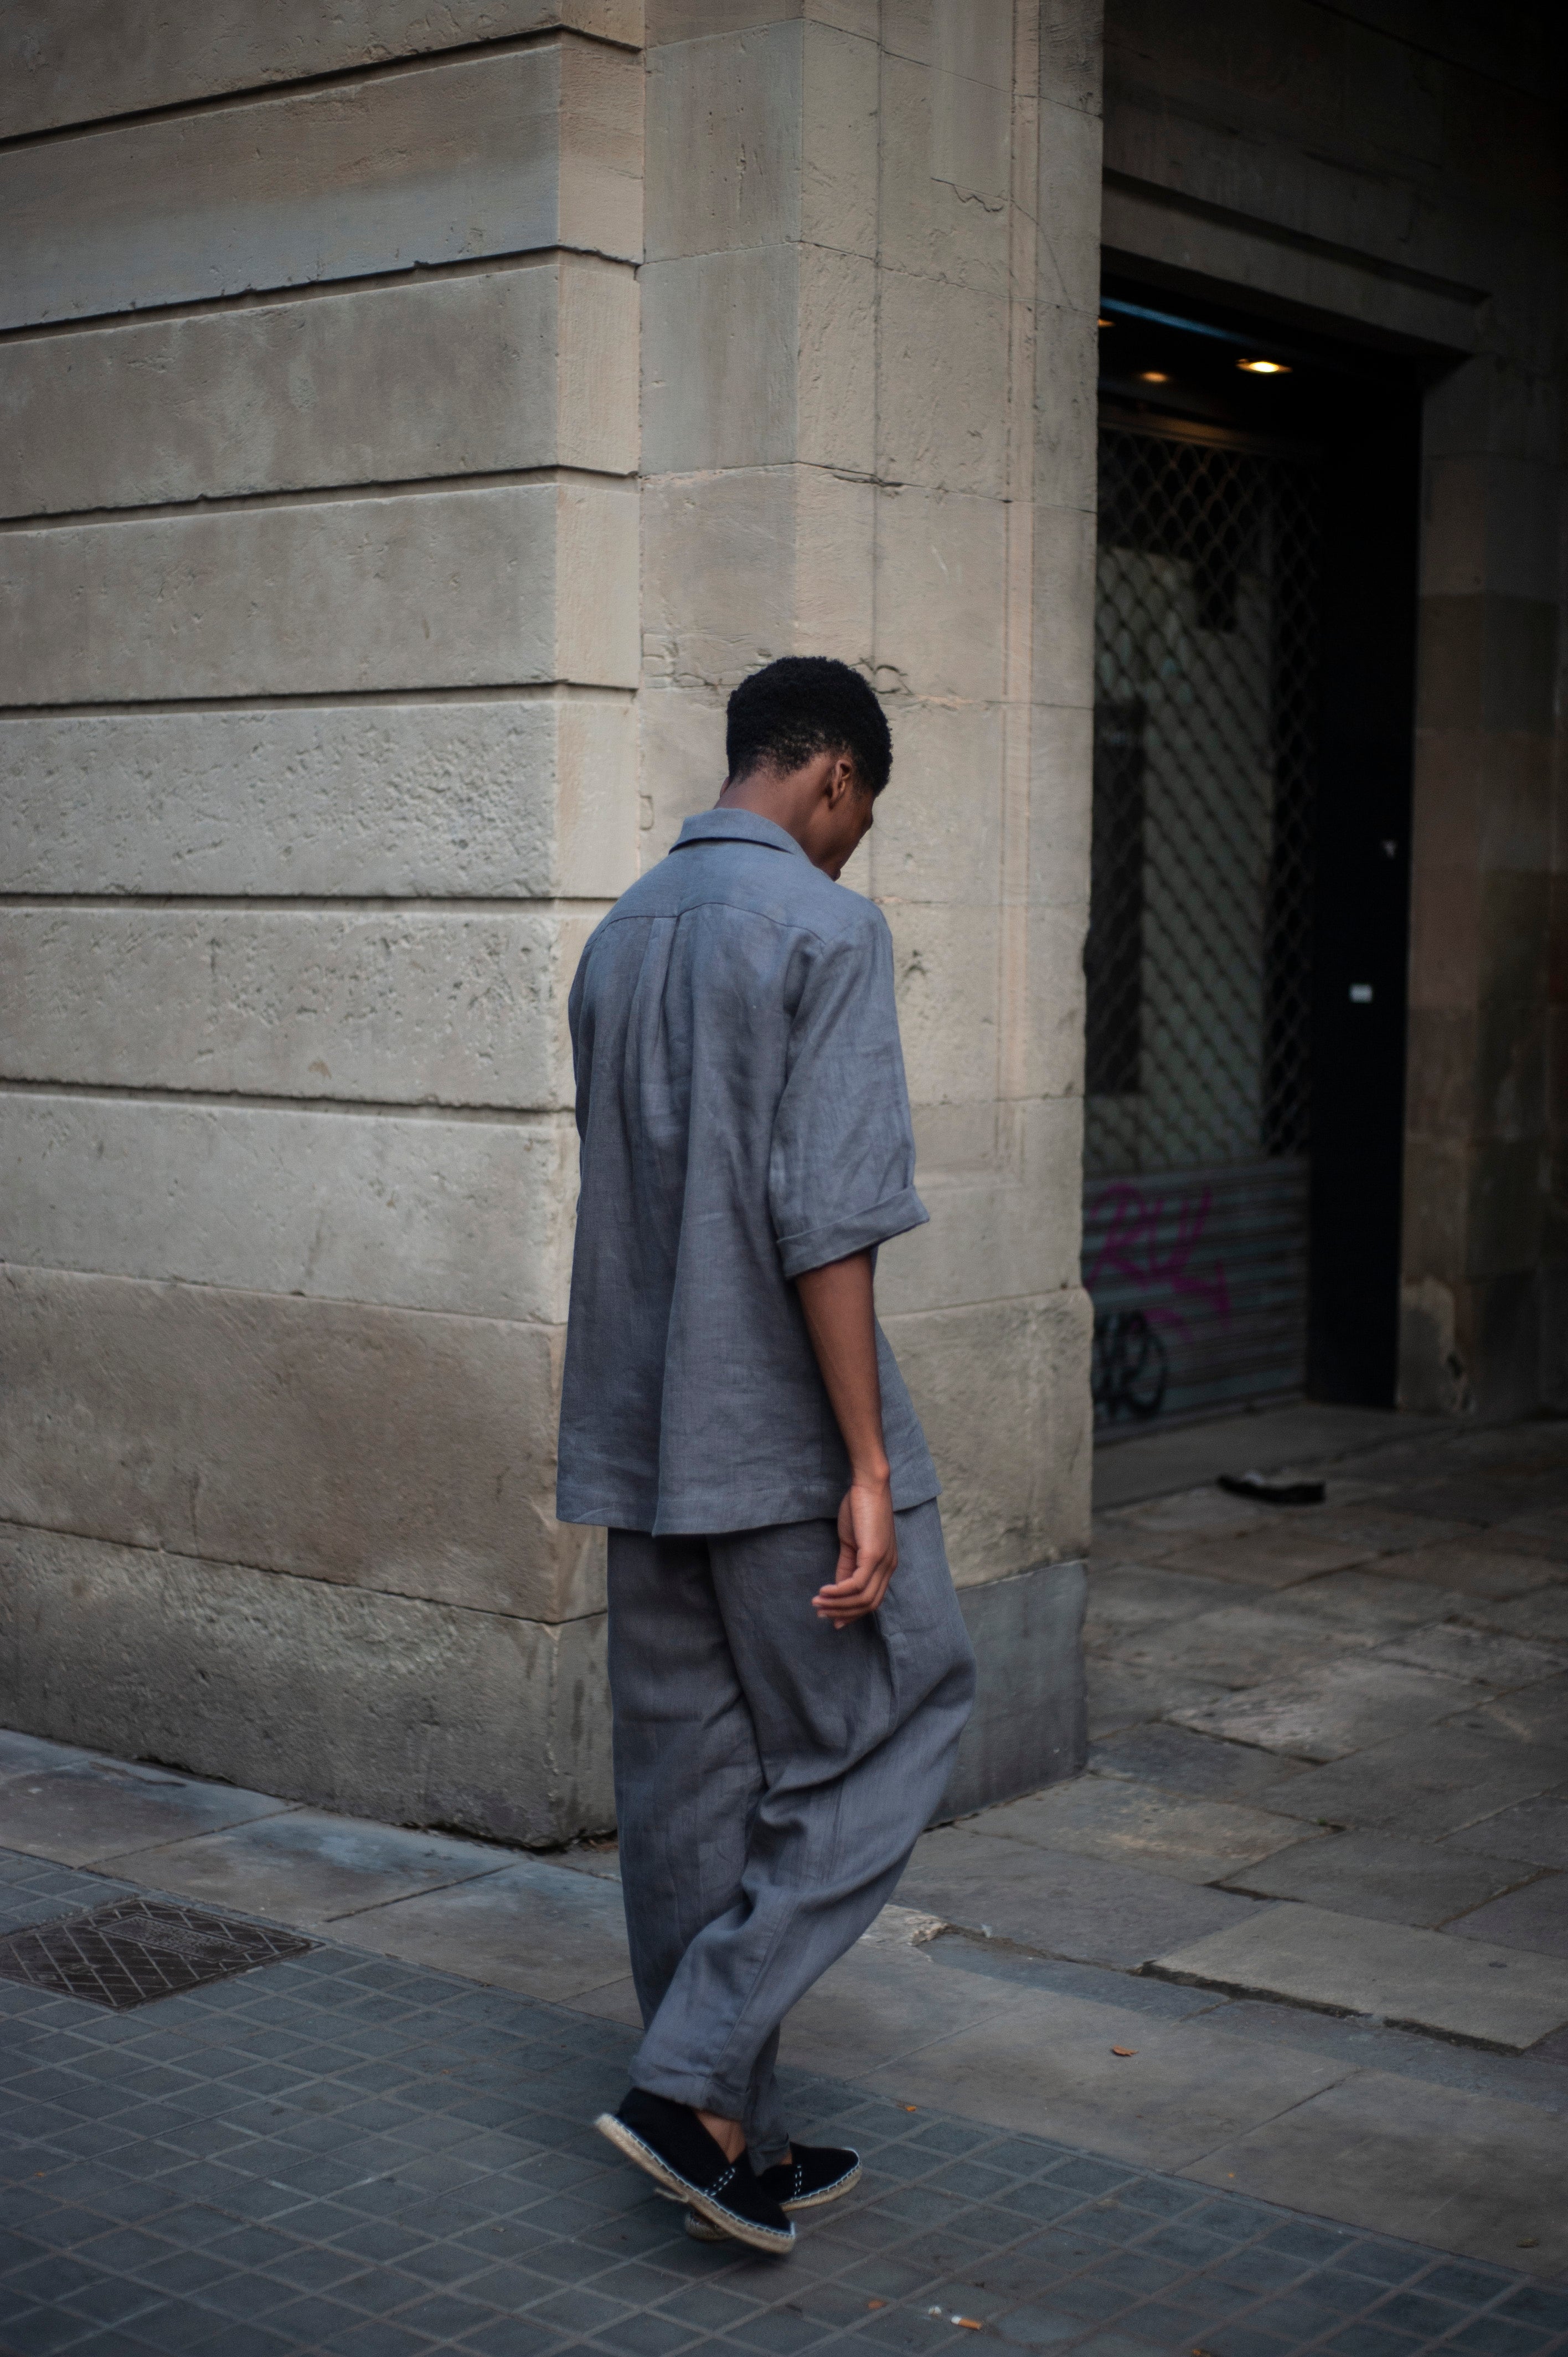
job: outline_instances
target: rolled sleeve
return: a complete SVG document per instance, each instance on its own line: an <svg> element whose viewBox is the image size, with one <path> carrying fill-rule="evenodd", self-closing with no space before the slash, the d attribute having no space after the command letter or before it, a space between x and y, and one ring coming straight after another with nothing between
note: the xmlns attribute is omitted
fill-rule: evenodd
<svg viewBox="0 0 1568 2357"><path fill-rule="evenodd" d="M926 1222L929 1216L914 1189L914 1144L897 1028L890 934L879 911L868 907L853 935L814 946L792 1028L788 1075L775 1121L769 1164L769 1206L783 1274L787 1279L872 1247Z"/></svg>
<svg viewBox="0 0 1568 2357"><path fill-rule="evenodd" d="M929 1213L912 1187L865 1211L850 1214L814 1230L778 1239L783 1274L788 1279L877 1245L929 1221Z"/></svg>

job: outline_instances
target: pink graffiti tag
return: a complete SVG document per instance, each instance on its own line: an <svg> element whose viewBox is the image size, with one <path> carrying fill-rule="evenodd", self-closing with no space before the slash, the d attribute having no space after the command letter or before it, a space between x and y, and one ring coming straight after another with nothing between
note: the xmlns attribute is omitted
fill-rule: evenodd
<svg viewBox="0 0 1568 2357"><path fill-rule="evenodd" d="M1165 1286L1174 1295L1202 1300L1228 1328L1231 1311L1223 1265L1217 1259L1208 1276L1191 1270L1189 1265L1208 1222L1212 1202L1211 1189L1176 1205L1176 1237L1162 1257L1156 1238L1165 1212L1165 1198L1148 1198L1129 1182L1122 1181L1108 1189L1092 1206L1090 1218L1110 1213L1110 1224L1086 1283L1091 1294L1104 1268L1113 1269L1144 1293ZM1187 1322L1176 1309L1150 1308L1150 1322L1186 1329Z"/></svg>

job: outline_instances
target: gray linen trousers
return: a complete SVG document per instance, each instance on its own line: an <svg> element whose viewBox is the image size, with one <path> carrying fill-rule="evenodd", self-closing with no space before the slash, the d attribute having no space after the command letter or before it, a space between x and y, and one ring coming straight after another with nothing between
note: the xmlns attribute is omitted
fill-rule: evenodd
<svg viewBox="0 0 1568 2357"><path fill-rule="evenodd" d="M890 938L880 910L818 872L785 831L746 811L714 811L686 823L674 852L627 893L588 942L570 997L583 1168L563 1392L557 1507L561 1520L608 1526L610 1671L623 1891L644 2036L630 2075L646 2091L742 2120L757 2166L780 2158L789 2140L773 2076L780 2024L789 2009L874 1920L940 1799L972 1698L975 1668L941 1542L935 1469L891 1351L878 1328L878 1362L901 1559L877 1615L836 1632L811 1607L837 1564L836 1512L850 1469L791 1280L923 1222L898 1037Z"/></svg>

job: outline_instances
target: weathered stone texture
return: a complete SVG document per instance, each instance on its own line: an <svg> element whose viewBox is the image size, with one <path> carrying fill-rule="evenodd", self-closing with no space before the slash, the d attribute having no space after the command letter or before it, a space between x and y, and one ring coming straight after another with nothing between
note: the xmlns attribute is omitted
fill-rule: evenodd
<svg viewBox="0 0 1568 2357"><path fill-rule="evenodd" d="M571 479L521 486L239 508L211 514L56 526L0 535L0 697L11 705L84 704L199 696L248 696L571 681L605 685L634 685L639 663L635 578L639 506L634 490Z"/></svg>
<svg viewBox="0 0 1568 2357"><path fill-rule="evenodd" d="M572 1105L572 1075L564 1008L573 972L597 912L480 914L415 910L55 908L0 908L0 988L8 1010L0 1068L5 1078L119 1087L542 1111Z"/></svg>
<svg viewBox="0 0 1568 2357"><path fill-rule="evenodd" d="M545 694L518 699L0 718L0 866L14 892L38 894L614 898L637 874L635 712L629 696Z"/></svg>
<svg viewBox="0 0 1568 2357"><path fill-rule="evenodd" d="M564 1315L572 1227L575 1135L568 1116L469 1120L176 1101L34 1090L0 1093L0 1261L340 1300L375 1302L479 1317L557 1321Z"/></svg>
<svg viewBox="0 0 1568 2357"><path fill-rule="evenodd" d="M568 35L541 46L431 64L422 70L106 127L67 141L19 146L0 156L0 201L11 228L0 253L0 326L24 326L565 245L635 262L640 252L641 70L634 54Z"/></svg>
<svg viewBox="0 0 1568 2357"><path fill-rule="evenodd" d="M368 1816L547 1845L613 1822L602 1615L551 1626L503 1614L338 1587L235 1565L0 1524L0 1716L7 1726L134 1758L148 1756L282 1796Z"/></svg>
<svg viewBox="0 0 1568 2357"><path fill-rule="evenodd" d="M1087 1381L1091 1315L1087 1297L1075 1286L1040 1297L887 1315L885 1324L917 1407L935 1444L944 1484L942 1515L955 1577L962 1588L1033 1565L1085 1554L1089 1537L1089 1476L1092 1435Z"/></svg>
<svg viewBox="0 0 1568 2357"><path fill-rule="evenodd" d="M248 0L211 0L200 8L168 7L160 0L15 0L0 21L0 138L48 129L479 43L527 36L560 27L633 46L642 38L640 0L448 0L434 10L422 0L348 0L325 10L313 0L290 0L260 11Z"/></svg>
<svg viewBox="0 0 1568 2357"><path fill-rule="evenodd" d="M602 1543L596 1533L556 1526L552 1516L558 1330L535 1325L14 1266L0 1270L0 1329L9 1381L0 1401L0 1518L15 1523L526 1619L566 1620L602 1607Z"/></svg>
<svg viewBox="0 0 1568 2357"><path fill-rule="evenodd" d="M27 338L0 344L0 514L19 516L563 466L624 475L637 468L637 284L629 268L568 254L487 273L85 330L67 339Z"/></svg>

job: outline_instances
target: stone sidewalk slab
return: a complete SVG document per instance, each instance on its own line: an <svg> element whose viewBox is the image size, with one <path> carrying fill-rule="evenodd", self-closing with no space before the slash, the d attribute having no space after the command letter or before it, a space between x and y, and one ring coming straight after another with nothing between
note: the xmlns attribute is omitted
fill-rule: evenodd
<svg viewBox="0 0 1568 2357"><path fill-rule="evenodd" d="M1554 1872L1541 1875L1533 1881L1469 1913L1447 1927L1451 1932L1463 1938L1493 1942L1568 1960L1568 1874Z"/></svg>
<svg viewBox="0 0 1568 2357"><path fill-rule="evenodd" d="M523 1858L483 1878L422 1897L407 1898L350 1916L336 1928L341 1940L381 1954L481 1980L493 1986L561 2003L626 1979L630 1971L619 1885L588 1874L574 1874L542 1860Z"/></svg>
<svg viewBox="0 0 1568 2357"><path fill-rule="evenodd" d="M1568 1792L1516 1803L1478 1824L1445 1836L1442 1847L1472 1851L1489 1857L1528 1862L1544 1867L1568 1869Z"/></svg>
<svg viewBox="0 0 1568 2357"><path fill-rule="evenodd" d="M1194 1677L1232 1689L1253 1688L1276 1674L1283 1658L1306 1664L1375 1642L1376 1633L1332 1626L1326 1618L1290 1610L1294 1590L1267 1600L1273 1610L1249 1602L1238 1602L1171 1624L1118 1638L1107 1648L1118 1661L1144 1668L1158 1666L1178 1677Z"/></svg>
<svg viewBox="0 0 1568 2357"><path fill-rule="evenodd" d="M1092 1775L1069 1781L987 1811L962 1828L981 1838L1005 1838L1047 1848L1147 1867L1180 1880L1203 1884L1224 1878L1234 1880L1240 1868L1302 1838L1302 1827L1294 1818L1236 1803L1185 1798L1150 1783Z"/></svg>
<svg viewBox="0 0 1568 2357"><path fill-rule="evenodd" d="M1197 1734L1162 1720L1122 1731L1090 1746L1089 1771L1102 1776L1142 1780L1196 1797L1256 1802L1270 1811L1287 1808L1281 1796L1290 1781L1312 1772L1304 1763L1251 1747Z"/></svg>
<svg viewBox="0 0 1568 2357"><path fill-rule="evenodd" d="M0 1753L0 1846L74 1865L88 1865L167 1842L285 1813L293 1805L278 1799L142 1765L73 1751L70 1747L38 1745L35 1764L14 1766Z"/></svg>
<svg viewBox="0 0 1568 2357"><path fill-rule="evenodd" d="M1445 1620L1438 1625L1417 1628L1379 1648L1379 1658L1401 1661L1502 1691L1530 1687L1563 1674L1563 1655L1551 1647Z"/></svg>
<svg viewBox="0 0 1568 2357"><path fill-rule="evenodd" d="M116 1863L140 1882L177 1895L306 1928L428 1890L499 1872L514 1854L495 1846L313 1810L295 1809L233 1830L124 1855Z"/></svg>
<svg viewBox="0 0 1568 2357"><path fill-rule="evenodd" d="M1304 1900L1337 1913L1428 1928L1445 1923L1530 1878L1534 1869L1516 1861L1497 1862L1468 1853L1375 1832L1317 1835L1230 1876L1229 1887L1273 1898Z"/></svg>
<svg viewBox="0 0 1568 2357"><path fill-rule="evenodd" d="M1512 1549L1479 1533L1386 1559L1379 1564L1379 1574L1394 1580L1426 1583L1435 1588L1455 1591L1473 1604L1476 1600L1503 1602L1552 1583L1561 1573L1545 1555Z"/></svg>
<svg viewBox="0 0 1568 2357"><path fill-rule="evenodd" d="M1479 1824L1509 1805L1568 1784L1568 1745L1530 1745L1517 1740L1478 1711L1459 1719L1373 1744L1354 1757L1300 1773L1268 1792L1270 1808L1317 1821L1353 1825L1390 1825L1412 1837L1435 1838Z"/></svg>
<svg viewBox="0 0 1568 2357"><path fill-rule="evenodd" d="M1185 2173L1217 2188L1241 2184L1262 2198L1290 2204L1309 2185L1315 2208L1393 2233L1449 2241L1453 2222L1463 2216L1463 2238L1453 2246L1506 2266L1527 2262L1551 2278L1568 2269L1568 2124L1491 2097L1434 2089L1369 2070L1351 2075L1297 2108L1212 2151ZM1389 2327L1414 2331L1419 2349L1458 2326L1456 2318L1426 2318L1385 2309ZM1492 2335L1461 2339L1457 2346L1530 2357L1500 2319ZM1529 2328L1530 2308L1523 2302L1511 2312L1520 2330Z"/></svg>
<svg viewBox="0 0 1568 2357"><path fill-rule="evenodd" d="M1454 1716L1483 1697L1483 1690L1462 1680L1383 1660L1350 1655L1260 1684L1220 1700L1171 1711L1167 1716L1191 1728L1320 1763L1337 1760L1390 1736L1416 1729Z"/></svg>
<svg viewBox="0 0 1568 2357"><path fill-rule="evenodd" d="M1134 1970L1182 1937L1195 1938L1252 1915L1257 1903L1226 1892L1179 1882L1116 1860L1078 1856L987 1838L965 1827L951 1827L921 1836L898 1889L899 1901L969 1929L986 1930L1039 1953Z"/></svg>
<svg viewBox="0 0 1568 2357"><path fill-rule="evenodd" d="M1122 2159L1142 2152L1151 2166L1180 2171L1218 2144L1295 2105L1346 2074L1342 2061L1289 2048L1248 2044L1194 2019L1171 2022L1112 2003L1018 1989L1011 2000L951 2035L858 2075L865 2086L903 2103L940 2105L972 2119L1078 2142Z"/></svg>
<svg viewBox="0 0 1568 2357"><path fill-rule="evenodd" d="M1465 2039L1505 2051L1520 2052L1568 2022L1568 1966L1544 1956L1399 1924L1369 1921L1302 1903L1254 1909L1249 1921L1163 1953L1148 1968L1163 1978L1233 1994L1277 1997Z"/></svg>

